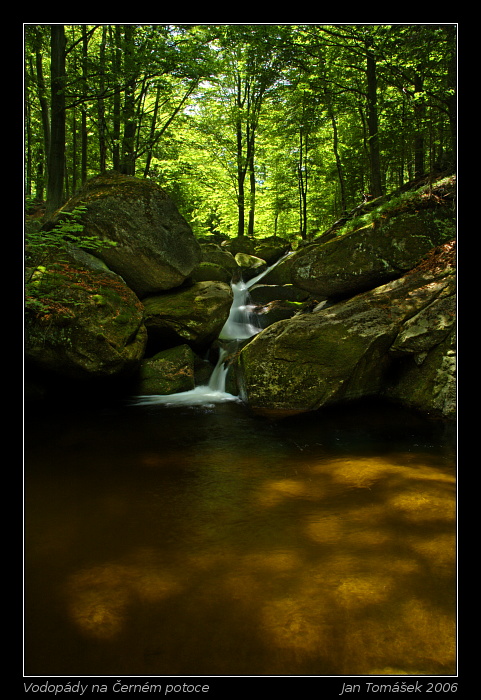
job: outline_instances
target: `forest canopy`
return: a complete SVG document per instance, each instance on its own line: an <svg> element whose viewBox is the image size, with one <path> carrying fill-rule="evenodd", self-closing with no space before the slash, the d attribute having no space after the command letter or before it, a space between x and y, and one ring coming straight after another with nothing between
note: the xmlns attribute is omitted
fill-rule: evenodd
<svg viewBox="0 0 481 700"><path fill-rule="evenodd" d="M456 169L456 24L224 25L200 24L174 25L127 24L99 25L25 24L25 189L27 205L45 203L48 217L90 177L110 170L153 180L167 191L198 237L208 234L264 236L276 234L310 238L362 201L377 197L429 172Z"/></svg>

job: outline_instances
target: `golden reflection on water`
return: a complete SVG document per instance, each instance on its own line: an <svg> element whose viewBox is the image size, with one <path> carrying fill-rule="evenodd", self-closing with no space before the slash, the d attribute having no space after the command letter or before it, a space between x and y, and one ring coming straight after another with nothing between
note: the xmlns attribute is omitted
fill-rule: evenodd
<svg viewBox="0 0 481 700"><path fill-rule="evenodd" d="M130 564L112 563L80 571L69 578L67 589L67 595L70 614L72 619L82 633L100 638L112 638L121 632L125 620L129 614L129 606L135 598L149 604L165 599L181 590L181 584L177 577L169 572L156 567L145 560Z"/></svg>
<svg viewBox="0 0 481 700"><path fill-rule="evenodd" d="M169 503L175 499L161 488L151 496L165 520L153 521L151 544L143 544L143 530L114 557L74 567L63 580L61 598L70 621L81 638L111 646L113 655L104 671L114 673L325 675L385 674L451 674L455 672L455 475L418 456L405 453L332 459L321 454L289 456L275 471L262 471L252 458L239 454L238 471L216 471L214 451L191 458L196 470L184 516L168 550L162 550L170 518ZM135 522L147 510L125 495L106 492L97 506L107 519ZM165 455L143 450L138 461L146 470L165 475L173 465ZM119 649L132 644L131 634L146 648L129 661ZM88 672L98 672L89 654L88 641L84 650ZM184 545L180 537L184 528L193 533ZM122 667L116 667L116 657L124 659Z"/></svg>

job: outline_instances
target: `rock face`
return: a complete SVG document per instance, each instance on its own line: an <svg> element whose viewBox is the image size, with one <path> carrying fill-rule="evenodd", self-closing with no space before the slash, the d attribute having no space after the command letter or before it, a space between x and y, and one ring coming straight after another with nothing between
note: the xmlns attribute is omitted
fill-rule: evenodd
<svg viewBox="0 0 481 700"><path fill-rule="evenodd" d="M63 211L70 211L81 203L87 206L87 211L82 215L83 236L93 236L117 242L117 246L103 249L97 254L110 268L124 279L126 283L139 297L176 287L181 285L201 259L200 247L189 226L167 194L153 182L113 173L109 173L90 179L81 191L68 201L57 213L52 225L61 217Z"/></svg>
<svg viewBox="0 0 481 700"><path fill-rule="evenodd" d="M196 283L192 286L159 295L152 296L144 300L145 312L145 322L151 342L160 349L187 343L195 350L203 350L216 339L228 317L233 296L230 286L222 282L204 281Z"/></svg>
<svg viewBox="0 0 481 700"><path fill-rule="evenodd" d="M290 243L288 240L273 236L264 239L256 245L254 254L258 257L265 260L268 266L272 265L278 260L287 252L290 250Z"/></svg>
<svg viewBox="0 0 481 700"><path fill-rule="evenodd" d="M237 264L233 255L227 250L219 245L211 243L201 243L202 263L210 263L219 265L231 273L231 276L237 268Z"/></svg>
<svg viewBox="0 0 481 700"><path fill-rule="evenodd" d="M226 246L199 244L167 195L153 183L111 173L90 180L82 191L62 208L44 229L52 228L65 212L85 204L82 235L115 241L118 246L97 250L94 256L69 244L40 262L33 242L27 254L28 276L25 356L28 366L40 370L31 374L48 386L51 377L74 380L128 378L123 386L137 384L140 393L172 394L207 382L213 364L201 359L210 350L215 365L216 342L230 313L233 296L229 281L258 280L250 288L251 302L258 306L260 333L236 347L228 361L237 371L229 373L229 386L255 410L286 413L310 411L329 405L377 394L437 416L454 419L456 408L456 315L455 242L447 237L454 231L453 194L455 179L409 196L409 206L369 210L370 224L352 224L352 231L336 237L334 229L286 258L279 259L288 243L275 239L257 247L246 237L234 239ZM281 261L259 281L256 276L275 258Z"/></svg>
<svg viewBox="0 0 481 700"><path fill-rule="evenodd" d="M153 357L143 361L140 370L138 389L138 394L147 395L157 394L168 395L193 389L195 385L194 374L195 355L189 345L182 345L158 353Z"/></svg>
<svg viewBox="0 0 481 700"><path fill-rule="evenodd" d="M398 277L415 266L429 250L451 239L454 233L454 224L446 225L446 220L436 219L432 210L428 210L415 213L403 213L376 224L331 240L321 245L314 245L303 249L293 256L291 278L294 284L312 293L326 298L350 295L376 287Z"/></svg>
<svg viewBox="0 0 481 700"><path fill-rule="evenodd" d="M409 385L420 379L422 362L426 363L418 394L418 405L449 416L452 411L452 381L453 345L449 338L454 322L453 307L456 288L454 274L454 244L435 253L430 265L425 265L396 280L337 304L273 324L257 336L241 351L240 360L247 400L254 409L291 412L313 410L332 403L383 393L385 385L390 385L390 396L398 397L409 392ZM399 354L409 357L409 363L395 364ZM431 397L429 390L436 383L436 395Z"/></svg>
<svg viewBox="0 0 481 700"><path fill-rule="evenodd" d="M25 353L27 362L47 372L75 379L103 378L130 372L138 366L145 351L147 334L143 321L143 307L136 295L129 289L117 275L101 270L88 268L88 255L81 264L65 252L58 259L35 270L33 281L35 291L50 305L44 314L27 313L25 327L26 344Z"/></svg>

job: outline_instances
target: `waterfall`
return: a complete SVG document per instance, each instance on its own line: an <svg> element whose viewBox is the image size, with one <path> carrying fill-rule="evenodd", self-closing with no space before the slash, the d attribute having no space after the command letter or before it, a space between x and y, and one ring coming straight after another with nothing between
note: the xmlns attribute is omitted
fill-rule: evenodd
<svg viewBox="0 0 481 700"><path fill-rule="evenodd" d="M198 386L191 390L168 395L153 395L139 396L136 400L136 404L193 405L207 405L220 402L233 401L240 401L239 397L231 394L225 390L228 368L225 364L226 357L237 349L239 341L248 339L259 333L261 329L256 320L256 316L249 302L249 289L291 253L287 253L274 264L247 282L241 280L237 283L232 282L233 300L228 318L219 335L221 346L217 363L210 378L208 385Z"/></svg>

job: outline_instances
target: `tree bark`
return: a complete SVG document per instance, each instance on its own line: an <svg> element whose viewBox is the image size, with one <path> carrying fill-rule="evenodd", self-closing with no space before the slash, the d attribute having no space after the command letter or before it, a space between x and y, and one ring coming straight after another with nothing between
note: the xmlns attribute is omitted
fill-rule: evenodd
<svg viewBox="0 0 481 700"><path fill-rule="evenodd" d="M81 183L84 184L87 178L88 141L87 118L86 105L82 105L81 108ZM82 79L84 94L87 94L87 73L88 45L86 25L82 25Z"/></svg>
<svg viewBox="0 0 481 700"><path fill-rule="evenodd" d="M99 167L100 173L104 173L106 169L107 146L106 139L105 102L102 96L105 88L105 83L104 79L105 71L105 53L107 34L107 26L103 27L100 49L100 97L98 101L98 127L99 149Z"/></svg>
<svg viewBox="0 0 481 700"><path fill-rule="evenodd" d="M46 88L43 73L42 53L38 48L35 55L36 61L36 75L38 87L38 92L41 111L42 124L44 144L44 151L48 158L50 150L50 125L48 101L46 95Z"/></svg>
<svg viewBox="0 0 481 700"><path fill-rule="evenodd" d="M299 226L301 238L304 240L307 236L307 202L308 180L307 157L308 148L307 141L307 134L303 135L303 128L301 127L299 131L299 148L298 171L299 210Z"/></svg>
<svg viewBox="0 0 481 700"><path fill-rule="evenodd" d="M425 107L422 98L414 99L415 130L414 143L414 178L421 177L424 173L425 147L425 143L423 130L424 128ZM416 73L414 81L414 95L423 93L423 80L420 73Z"/></svg>
<svg viewBox="0 0 481 700"><path fill-rule="evenodd" d="M448 87L451 91L447 100L447 104L450 126L450 130L453 164L456 168L457 156L457 98L456 94L457 86L456 44L456 27L453 25L446 25L445 30L448 38L449 46L448 79Z"/></svg>
<svg viewBox="0 0 481 700"><path fill-rule="evenodd" d="M341 208L344 214L347 210L346 190L341 159L339 154L338 143L338 135L336 119L330 103L329 104L329 110L333 132L333 149L335 157L340 188Z"/></svg>
<svg viewBox="0 0 481 700"><path fill-rule="evenodd" d="M366 57L367 91L367 115L368 137L370 164L370 170L371 196L376 197L383 195L380 159L379 127L378 124L377 99L377 88L376 61L374 53L372 49L372 39L369 38L365 40Z"/></svg>
<svg viewBox="0 0 481 700"><path fill-rule="evenodd" d="M242 126L239 119L236 128L237 152L237 183L238 219L237 236L244 236L245 232L245 190L244 185L246 172L242 160Z"/></svg>
<svg viewBox="0 0 481 700"><path fill-rule="evenodd" d="M127 79L125 90L124 105L124 128L122 146L122 154L120 166L120 173L127 175L135 175L135 162L136 158L135 151L136 120L135 105L135 97L136 77L134 69L134 52L133 35L134 29L132 25L124 25L124 66Z"/></svg>
<svg viewBox="0 0 481 700"><path fill-rule="evenodd" d="M249 215L248 226L248 236L252 237L254 236L255 220L256 188L256 184L254 162L254 143L252 143L251 151L249 161L250 189Z"/></svg>
<svg viewBox="0 0 481 700"><path fill-rule="evenodd" d="M112 161L114 170L120 172L120 145L121 123L121 100L120 91L117 89L114 94L113 115L112 114L113 126ZM114 44L113 64L114 74L119 84L121 80L121 25L115 25Z"/></svg>
<svg viewBox="0 0 481 700"><path fill-rule="evenodd" d="M51 129L50 152L48 163L48 188L46 212L47 216L51 214L62 205L65 168L65 56L66 41L64 25L51 25Z"/></svg>

